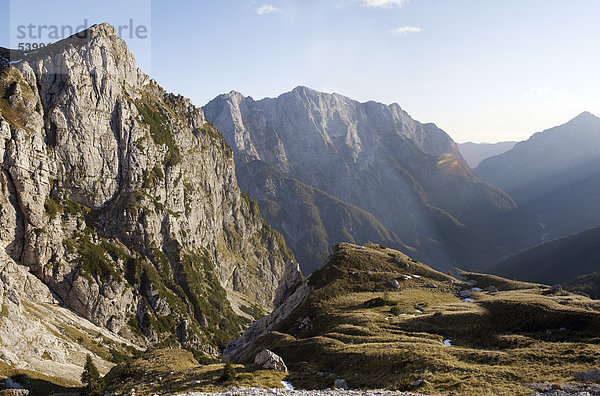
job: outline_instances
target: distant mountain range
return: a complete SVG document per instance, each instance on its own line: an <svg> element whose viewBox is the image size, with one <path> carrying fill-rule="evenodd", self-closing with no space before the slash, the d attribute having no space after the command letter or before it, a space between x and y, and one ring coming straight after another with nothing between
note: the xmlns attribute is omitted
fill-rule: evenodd
<svg viewBox="0 0 600 396"><path fill-rule="evenodd" d="M321 93L305 87L298 87L292 91L273 98L258 100L233 92L217 97L203 108L205 115L223 134L233 150L238 177L242 189L257 200L265 219L283 234L295 253L304 272L309 273L320 266L333 244L344 241L360 243L383 240L397 248L407 249L421 259L439 268L446 268L457 263L491 263L501 252L469 227L480 218L495 216L515 208L515 204L508 195L473 176L456 145L446 133L432 124L422 124L414 120L395 103L389 106L374 102L361 103L341 95Z"/></svg>
<svg viewBox="0 0 600 396"><path fill-rule="evenodd" d="M475 175L507 192L518 204L525 204L554 193L558 190L594 174L600 169L600 119L589 112L584 112L565 124L535 134L526 141L518 143L510 150L504 153L485 160L473 171Z"/></svg>
<svg viewBox="0 0 600 396"><path fill-rule="evenodd" d="M513 141L505 141L507 142L489 143L477 143L467 142L458 144L459 151L469 166L473 169L477 167L483 160L503 153L513 148L517 142Z"/></svg>
<svg viewBox="0 0 600 396"><path fill-rule="evenodd" d="M487 225L481 229L485 232L493 229L492 233L486 235L514 253L540 243L575 233L600 224L600 119L586 111L565 124L536 134L526 141L516 144L514 148L502 154L486 159L474 170L475 174L484 180L501 188L514 198L519 207L507 214L491 219L484 219Z"/></svg>

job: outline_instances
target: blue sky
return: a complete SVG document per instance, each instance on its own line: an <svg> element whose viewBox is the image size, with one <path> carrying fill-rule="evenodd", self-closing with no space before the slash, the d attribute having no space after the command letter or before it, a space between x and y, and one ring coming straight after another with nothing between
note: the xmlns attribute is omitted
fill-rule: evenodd
<svg viewBox="0 0 600 396"><path fill-rule="evenodd" d="M600 0L501 0L266 0L172 1L130 0L84 1L0 0L6 4L1 45L14 47L19 41L15 36L17 26L28 20L36 24L78 24L87 18L90 25L104 20L118 25L131 19L148 27L149 35L145 40L125 37L141 67L168 90L189 97L200 107L218 94L235 90L257 98L278 95L301 85L328 92L337 92L361 101L374 100L386 103L396 102L419 121L436 123L458 141L481 141L522 140L536 132L565 122L586 109L600 116Z"/></svg>

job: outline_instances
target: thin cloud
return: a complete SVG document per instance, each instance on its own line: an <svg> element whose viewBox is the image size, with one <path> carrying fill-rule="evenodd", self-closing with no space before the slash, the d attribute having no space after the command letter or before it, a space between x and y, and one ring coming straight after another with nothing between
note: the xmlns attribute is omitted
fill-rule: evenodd
<svg viewBox="0 0 600 396"><path fill-rule="evenodd" d="M525 92L525 96L529 97L544 96L548 95L553 93L553 90L547 87L535 87L537 88L532 88Z"/></svg>
<svg viewBox="0 0 600 396"><path fill-rule="evenodd" d="M574 100L574 95L568 92L559 89L555 89L548 87L534 87L526 91L523 95L530 98L547 98L554 101L571 102Z"/></svg>
<svg viewBox="0 0 600 396"><path fill-rule="evenodd" d="M410 0L353 0L355 1L359 1L365 6L371 8L383 8L402 7L406 5Z"/></svg>
<svg viewBox="0 0 600 396"><path fill-rule="evenodd" d="M281 9L274 6L270 4L265 4L255 9L255 12L259 15L261 15L273 13L281 13L282 11Z"/></svg>
<svg viewBox="0 0 600 396"><path fill-rule="evenodd" d="M397 37L404 37L411 36L411 35L422 31L423 30L419 27L413 26L403 26L392 29L388 31L392 36Z"/></svg>

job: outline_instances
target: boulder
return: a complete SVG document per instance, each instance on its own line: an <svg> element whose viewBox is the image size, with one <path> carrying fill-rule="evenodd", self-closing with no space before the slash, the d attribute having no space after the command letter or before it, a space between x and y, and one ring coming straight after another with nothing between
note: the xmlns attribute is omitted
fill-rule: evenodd
<svg viewBox="0 0 600 396"><path fill-rule="evenodd" d="M288 371L288 370L282 358L268 349L265 349L259 353L255 357L255 363L263 368L268 369L282 371Z"/></svg>
<svg viewBox="0 0 600 396"><path fill-rule="evenodd" d="M349 388L345 380L341 379L337 379L334 381L334 385L333 387L337 389L348 390Z"/></svg>
<svg viewBox="0 0 600 396"><path fill-rule="evenodd" d="M596 369L592 369L586 372L577 372L574 374L574 378L576 381L583 382L600 382L600 370Z"/></svg>
<svg viewBox="0 0 600 396"><path fill-rule="evenodd" d="M467 290L462 290L461 292L460 290L459 296L463 298L467 298L471 297L471 292Z"/></svg>
<svg viewBox="0 0 600 396"><path fill-rule="evenodd" d="M477 284L478 283L474 280L467 280L466 283L467 286L470 287L475 287Z"/></svg>
<svg viewBox="0 0 600 396"><path fill-rule="evenodd" d="M495 286L491 285L487 287L486 286L485 291L489 292L494 293L498 292L498 290Z"/></svg>
<svg viewBox="0 0 600 396"><path fill-rule="evenodd" d="M558 293L562 292L562 286L560 285L552 285L550 288L550 292L554 294L558 294Z"/></svg>
<svg viewBox="0 0 600 396"><path fill-rule="evenodd" d="M399 282L395 279L390 282L392 287L393 287L397 289L401 288L400 287L400 286Z"/></svg>
<svg viewBox="0 0 600 396"><path fill-rule="evenodd" d="M19 383L13 380L12 378L8 377L5 380L5 385L6 389L13 389L17 390L24 389L24 387Z"/></svg>

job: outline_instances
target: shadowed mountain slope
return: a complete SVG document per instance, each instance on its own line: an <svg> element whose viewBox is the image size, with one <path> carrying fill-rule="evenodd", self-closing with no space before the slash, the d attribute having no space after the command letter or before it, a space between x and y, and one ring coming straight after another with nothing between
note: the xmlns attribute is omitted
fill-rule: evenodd
<svg viewBox="0 0 600 396"><path fill-rule="evenodd" d="M442 268L461 262L473 265L492 261L501 253L492 242L484 240L468 226L481 218L511 210L515 204L506 194L474 177L449 136L433 124L422 124L414 120L396 104L388 106L373 102L361 103L340 95L321 93L305 87L299 87L274 99L268 98L257 101L234 92L217 97L203 108L208 119L217 126L233 149L238 173L251 161L263 161L288 178L297 180L368 212L406 244L414 249L419 257ZM346 228L355 241L364 242L356 233L359 224ZM278 227L293 246L299 246L293 235ZM290 220L295 224L302 224L303 211ZM265 180L248 179L241 184L264 184ZM337 236L328 234L327 240L337 242ZM318 258L329 253L320 248ZM282 208L291 204L278 202ZM311 262L319 262L315 255ZM342 223L338 217L333 223ZM281 223L271 218L274 224Z"/></svg>

